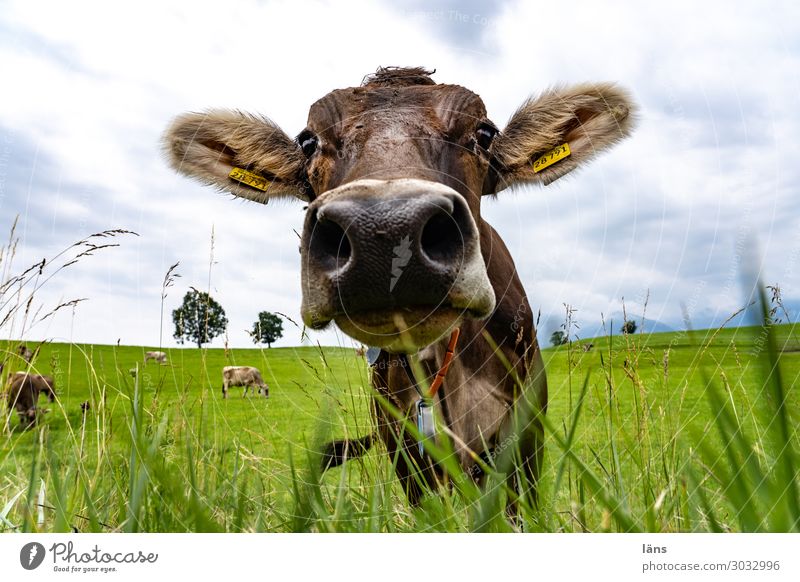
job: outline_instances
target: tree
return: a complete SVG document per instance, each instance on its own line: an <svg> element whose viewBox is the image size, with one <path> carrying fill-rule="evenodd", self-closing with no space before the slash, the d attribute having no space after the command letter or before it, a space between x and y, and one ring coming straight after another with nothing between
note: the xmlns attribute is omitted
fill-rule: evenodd
<svg viewBox="0 0 800 582"><path fill-rule="evenodd" d="M266 343L270 347L273 342L282 337L283 327L281 318L277 315L266 311L263 311L258 314L258 320L254 322L252 331L250 333L254 343Z"/></svg>
<svg viewBox="0 0 800 582"><path fill-rule="evenodd" d="M622 333L627 335L628 334L633 334L636 332L637 326L636 322L633 320L626 320L622 327Z"/></svg>
<svg viewBox="0 0 800 582"><path fill-rule="evenodd" d="M182 344L186 341L194 342L199 349L204 343L208 343L225 331L228 321L223 308L207 293L192 288L184 297L182 305L173 311L173 321L175 325L174 337Z"/></svg>
<svg viewBox="0 0 800 582"><path fill-rule="evenodd" d="M568 337L563 330L558 330L551 333L550 341L553 346L558 346L566 344L568 341Z"/></svg>

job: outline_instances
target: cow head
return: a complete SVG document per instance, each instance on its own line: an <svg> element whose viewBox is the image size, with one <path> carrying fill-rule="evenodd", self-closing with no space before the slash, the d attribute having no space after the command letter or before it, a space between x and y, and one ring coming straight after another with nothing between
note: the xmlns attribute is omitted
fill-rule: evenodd
<svg viewBox="0 0 800 582"><path fill-rule="evenodd" d="M633 105L625 92L611 84L589 84L550 90L523 103L502 131L488 118L481 97L460 86L435 84L427 70L417 69L380 69L357 87L332 91L311 106L306 128L293 140L267 118L233 111L211 111L180 116L167 131L165 141L170 162L176 170L244 198L264 203L274 198L295 197L308 202L301 245L304 323L313 328L323 328L332 321L357 341L395 351L411 351L439 339L462 318L485 318L493 311L496 301L480 245L485 228L480 215L481 198L512 186L529 183L548 184L630 134ZM570 155L550 165L535 162L543 156L567 143Z"/></svg>

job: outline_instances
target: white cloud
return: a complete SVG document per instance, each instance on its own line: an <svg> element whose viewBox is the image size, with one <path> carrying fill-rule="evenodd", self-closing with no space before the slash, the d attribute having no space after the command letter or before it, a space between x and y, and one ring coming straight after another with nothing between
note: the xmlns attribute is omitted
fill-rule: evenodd
<svg viewBox="0 0 800 582"><path fill-rule="evenodd" d="M262 3L243 0L226 4L165 2L126 4L98 2L68 3L8 2L1 17L0 68L5 76L0 127L12 141L16 172L3 171L2 217L23 213L24 263L101 228L126 227L143 236L80 266L41 295L44 300L90 295L93 301L78 308L73 337L89 341L157 342L160 284L167 266L180 259L182 278L169 297L171 308L188 285L206 287L211 227L217 231L212 286L232 321L231 342L242 346L256 307L285 312L299 321L299 260L294 232L302 227L302 209L296 204L257 205L237 202L174 175L161 160L158 137L174 114L211 107L233 107L267 113L293 135L303 128L309 105L332 88L354 85L380 64L420 64L437 68L438 81L460 83L481 94L491 115L501 126L527 95L555 83L611 79L629 87L641 104L641 124L635 137L582 172L547 188L507 193L484 205L484 215L507 240L533 304L549 315L560 314L565 302L579 307L579 317L592 321L651 290L650 315L679 325L681 304L703 290L704 313L724 314L738 305L734 250L743 230L759 234L768 276L780 277L787 295L800 297L795 209L799 82L798 9L790 3L760 7L673 3L668 9L649 9L637 3L608 5L581 0L566 5L517 2L488 13L471 4L454 14L427 4L403 11L386 4ZM64 315L49 324L47 333L67 337L72 319ZM340 342L332 331L320 335L322 342ZM290 330L284 343L296 343L299 333Z"/></svg>

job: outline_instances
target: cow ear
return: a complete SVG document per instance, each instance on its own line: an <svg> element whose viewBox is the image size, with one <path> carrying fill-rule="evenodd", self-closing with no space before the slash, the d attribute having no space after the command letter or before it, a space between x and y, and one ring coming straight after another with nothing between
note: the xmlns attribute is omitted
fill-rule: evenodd
<svg viewBox="0 0 800 582"><path fill-rule="evenodd" d="M218 110L205 113L190 113L178 117L164 134L164 146L170 165L179 172L244 198L263 203L275 198L294 197L307 200L302 173L304 165L304 158L298 144L269 119L230 110Z"/></svg>
<svg viewBox="0 0 800 582"><path fill-rule="evenodd" d="M607 82L550 89L537 97L528 99L514 114L506 127L496 138L492 148L493 166L497 179L496 192L511 186L527 183L549 184L630 135L635 123L635 104L625 90Z"/></svg>

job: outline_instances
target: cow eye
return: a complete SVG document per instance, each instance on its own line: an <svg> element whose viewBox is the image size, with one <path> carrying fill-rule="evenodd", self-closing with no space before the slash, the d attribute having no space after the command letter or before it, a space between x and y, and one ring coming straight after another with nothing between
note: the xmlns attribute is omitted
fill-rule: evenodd
<svg viewBox="0 0 800 582"><path fill-rule="evenodd" d="M497 128L489 123L483 123L476 129L476 140L479 146L484 150L488 150L491 145L492 141L498 132Z"/></svg>
<svg viewBox="0 0 800 582"><path fill-rule="evenodd" d="M297 141L300 146L303 153L309 159L316 151L318 144L318 137L309 131L304 131L298 136Z"/></svg>

